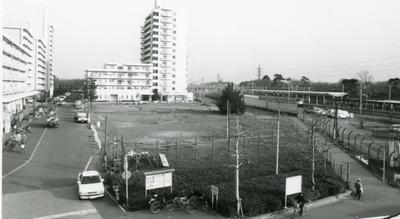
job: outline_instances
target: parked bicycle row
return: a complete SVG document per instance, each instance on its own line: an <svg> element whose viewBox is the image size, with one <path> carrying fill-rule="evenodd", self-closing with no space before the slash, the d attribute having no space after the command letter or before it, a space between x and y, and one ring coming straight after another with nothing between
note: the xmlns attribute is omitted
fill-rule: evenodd
<svg viewBox="0 0 400 219"><path fill-rule="evenodd" d="M191 214L195 212L195 210L200 210L207 211L209 210L209 206L208 202L204 193L193 192L189 195L185 195L173 197L169 197L166 195L162 195L154 194L150 201L149 200L150 211L155 214L159 213L163 209L167 209L165 210L171 211L175 209L179 209L183 210L188 213Z"/></svg>

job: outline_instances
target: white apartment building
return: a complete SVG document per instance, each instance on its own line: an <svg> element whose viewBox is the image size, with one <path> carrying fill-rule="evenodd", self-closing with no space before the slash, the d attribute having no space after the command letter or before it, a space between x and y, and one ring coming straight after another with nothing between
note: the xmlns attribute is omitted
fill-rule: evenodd
<svg viewBox="0 0 400 219"><path fill-rule="evenodd" d="M150 100L153 93L151 83L152 64L128 64L106 63L102 69L89 69L85 71L85 76L86 80L93 80L97 86L96 91L96 95L98 96L97 101L109 101L113 102L130 101L145 101Z"/></svg>
<svg viewBox="0 0 400 219"><path fill-rule="evenodd" d="M193 94L187 92L188 80L187 34L184 14L171 9L164 1L160 3L156 0L154 8L146 18L142 27L141 48L141 62L153 65L153 71L151 75L151 89L156 90L162 97L162 101L172 101L193 100Z"/></svg>
<svg viewBox="0 0 400 219"><path fill-rule="evenodd" d="M11 124L12 115L23 109L24 104L24 98L32 96L39 93L39 92L32 89L31 78L31 70L30 72L32 58L31 54L27 48L26 44L27 40L24 40L17 43L12 40L6 36L6 30L4 32L2 44L3 48L3 53L2 60L3 64L2 69L2 77L3 87L2 92L3 114L3 132L9 132Z"/></svg>
<svg viewBox="0 0 400 219"><path fill-rule="evenodd" d="M50 97L53 97L54 85L54 36L54 28L52 25L48 25L50 26L47 26L47 44L46 49L47 47L46 54L46 91L49 92Z"/></svg>
<svg viewBox="0 0 400 219"><path fill-rule="evenodd" d="M46 72L47 74L46 65L47 67L46 60L46 46L43 39L36 39L35 42L35 51L34 64L36 76L35 79L36 80L35 87L36 90L41 90L41 91L46 89L46 83L47 79Z"/></svg>
<svg viewBox="0 0 400 219"><path fill-rule="evenodd" d="M3 31L2 44L3 48L2 63L3 61L2 78L3 86L2 93L3 113L3 131L9 133L11 122L16 113L22 111L25 104L25 99L32 96L39 95L41 91L50 91L49 89L53 87L51 84L53 80L53 72L47 70L48 60L53 60L52 56L48 58L46 54L46 46L44 40L35 38L27 28L12 26L4 26Z"/></svg>

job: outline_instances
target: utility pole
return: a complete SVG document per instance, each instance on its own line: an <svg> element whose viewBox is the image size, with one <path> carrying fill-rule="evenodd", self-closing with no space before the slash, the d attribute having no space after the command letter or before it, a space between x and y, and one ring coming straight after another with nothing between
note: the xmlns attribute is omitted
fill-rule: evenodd
<svg viewBox="0 0 400 219"><path fill-rule="evenodd" d="M385 182L385 175L386 161L386 142L383 147L383 170L382 181Z"/></svg>
<svg viewBox="0 0 400 219"><path fill-rule="evenodd" d="M260 64L257 69L258 82L258 86L260 86L261 78L261 70L262 70L260 66Z"/></svg>
<svg viewBox="0 0 400 219"><path fill-rule="evenodd" d="M391 94L392 86L390 82L389 85L389 112L390 110L389 115L389 120L392 121L392 107L391 98Z"/></svg>
<svg viewBox="0 0 400 219"><path fill-rule="evenodd" d="M363 94L362 96L363 83L360 83L360 96L359 111L360 116L362 113L362 105L363 101L362 98Z"/></svg>
<svg viewBox="0 0 400 219"><path fill-rule="evenodd" d="M334 132L333 139L336 140L338 139L338 105L336 100L335 103L335 114L333 128L334 129L333 132Z"/></svg>
<svg viewBox="0 0 400 219"><path fill-rule="evenodd" d="M279 173L279 148L280 140L279 142L280 136L280 106L278 106L278 113L277 130L277 136L276 153L276 167L275 174L278 175Z"/></svg>
<svg viewBox="0 0 400 219"><path fill-rule="evenodd" d="M314 121L312 120L314 120L312 117L311 128L311 136L312 152L312 174L311 178L312 184L312 189L314 192L315 188L315 150L314 133Z"/></svg>
<svg viewBox="0 0 400 219"><path fill-rule="evenodd" d="M226 134L228 150L230 150L230 102L231 101L227 100L227 123L226 128L227 126L226 133Z"/></svg>
<svg viewBox="0 0 400 219"><path fill-rule="evenodd" d="M105 126L104 124L105 128L104 142L104 146L102 147L103 153L104 151L103 156L105 156L106 157L105 162L105 169L108 170L107 161L107 155L106 153L108 145L107 142L107 114L105 117Z"/></svg>

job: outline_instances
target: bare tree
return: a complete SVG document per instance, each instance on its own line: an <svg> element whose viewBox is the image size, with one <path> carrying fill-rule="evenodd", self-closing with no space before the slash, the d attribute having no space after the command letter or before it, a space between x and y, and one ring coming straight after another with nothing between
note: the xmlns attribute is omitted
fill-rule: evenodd
<svg viewBox="0 0 400 219"><path fill-rule="evenodd" d="M368 71L367 70L363 70L357 73L358 78L359 77L361 82L365 84L368 84L372 82L373 78L372 74Z"/></svg>
<svg viewBox="0 0 400 219"><path fill-rule="evenodd" d="M360 79L360 82L363 84L360 86L363 86L363 95L367 98L371 96L372 92L370 88L372 86L370 86L373 79L373 78L372 74L368 71L367 70L363 70L357 73L357 74Z"/></svg>

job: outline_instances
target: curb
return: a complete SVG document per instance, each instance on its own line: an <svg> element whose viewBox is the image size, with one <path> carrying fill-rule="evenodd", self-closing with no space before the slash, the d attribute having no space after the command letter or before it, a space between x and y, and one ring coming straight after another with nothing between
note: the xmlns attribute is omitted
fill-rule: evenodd
<svg viewBox="0 0 400 219"><path fill-rule="evenodd" d="M331 196L321 199L308 203L305 206L308 210L320 207L334 203L342 200L347 197L351 194L351 190L347 192L341 193L337 195ZM277 211L266 214L251 217L247 217L247 218L252 219L265 219L278 218L286 216L293 214L294 209L292 208L289 208Z"/></svg>
<svg viewBox="0 0 400 219"><path fill-rule="evenodd" d="M127 211L124 209L126 208L123 208L113 196L113 194L112 196L106 188L106 193L112 200L117 206L118 204L118 206L122 212L124 212L126 215Z"/></svg>

